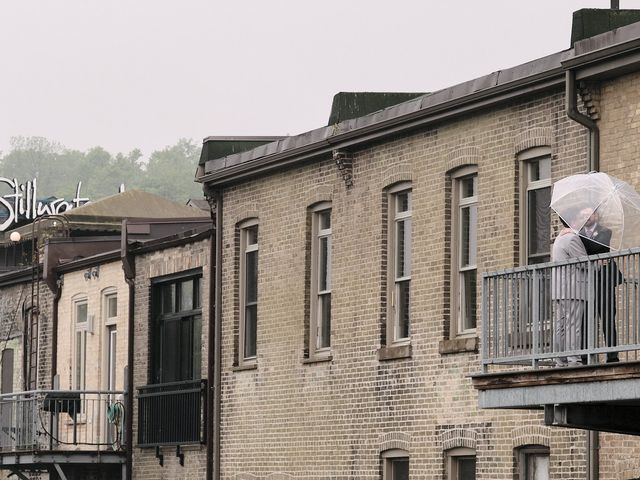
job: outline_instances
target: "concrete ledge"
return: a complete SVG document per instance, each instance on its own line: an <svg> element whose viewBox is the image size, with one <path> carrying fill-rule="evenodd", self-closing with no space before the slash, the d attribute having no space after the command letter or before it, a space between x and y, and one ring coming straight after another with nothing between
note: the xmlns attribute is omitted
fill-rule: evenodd
<svg viewBox="0 0 640 480"><path fill-rule="evenodd" d="M383 361L394 360L398 359L411 358L412 353L412 349L410 344L405 345L393 346L381 347L377 352L377 357L379 361Z"/></svg>
<svg viewBox="0 0 640 480"><path fill-rule="evenodd" d="M253 363L249 364L245 364L232 367L232 371L236 372L243 371L253 370L257 370L257 363Z"/></svg>
<svg viewBox="0 0 640 480"><path fill-rule="evenodd" d="M308 358L304 358L302 361L303 364L309 364L324 363L329 362L333 360L333 356L331 354L327 355L319 356L315 356Z"/></svg>
<svg viewBox="0 0 640 480"><path fill-rule="evenodd" d="M478 337L463 337L461 338L449 339L441 340L439 343L439 353L443 355L448 354L465 353L467 352L478 353L478 349L479 341Z"/></svg>

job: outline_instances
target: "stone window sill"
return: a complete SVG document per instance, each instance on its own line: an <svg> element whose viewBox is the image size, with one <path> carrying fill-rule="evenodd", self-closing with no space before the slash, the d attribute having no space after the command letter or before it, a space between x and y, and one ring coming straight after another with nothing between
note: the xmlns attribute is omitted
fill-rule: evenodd
<svg viewBox="0 0 640 480"><path fill-rule="evenodd" d="M396 360L399 359L411 358L412 352L411 344L406 344L404 345L384 346L379 348L377 352L377 359L380 361Z"/></svg>
<svg viewBox="0 0 640 480"><path fill-rule="evenodd" d="M329 362L333 360L333 356L330 354L327 354L323 355L319 355L307 358L304 358L302 361L303 364L313 364L320 363Z"/></svg>
<svg viewBox="0 0 640 480"><path fill-rule="evenodd" d="M257 363L252 363L248 364L244 364L232 367L232 371L236 372L253 370L257 370Z"/></svg>
<svg viewBox="0 0 640 480"><path fill-rule="evenodd" d="M458 338L441 340L439 344L439 352L441 355L462 353L478 353L479 339L476 335L472 337L462 337Z"/></svg>

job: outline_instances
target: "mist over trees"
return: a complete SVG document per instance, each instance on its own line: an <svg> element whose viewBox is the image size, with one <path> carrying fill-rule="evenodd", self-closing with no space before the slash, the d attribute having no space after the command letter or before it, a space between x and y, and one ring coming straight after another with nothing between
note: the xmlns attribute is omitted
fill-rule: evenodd
<svg viewBox="0 0 640 480"><path fill-rule="evenodd" d="M36 178L39 198L45 198L51 196L70 199L75 195L78 182L82 182L81 196L95 200L117 193L121 184L125 185L126 190L138 189L148 191L183 204L190 198L199 198L203 197L201 185L193 182L201 148L189 139L181 139L174 145L152 152L147 161L142 160L142 152L136 149L125 154L121 153L113 154L98 146L85 151L67 149L60 143L41 137L12 137L9 152L0 152L0 177L16 179L20 185ZM5 193L0 186L0 195Z"/></svg>

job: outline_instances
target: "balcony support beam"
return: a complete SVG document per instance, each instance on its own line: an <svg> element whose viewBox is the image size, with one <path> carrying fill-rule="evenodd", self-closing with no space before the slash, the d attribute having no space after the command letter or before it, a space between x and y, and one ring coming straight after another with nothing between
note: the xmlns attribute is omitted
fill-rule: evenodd
<svg viewBox="0 0 640 480"><path fill-rule="evenodd" d="M540 408L544 405L590 403L608 404L631 403L640 405L640 362L629 362L557 369L544 369L532 371L484 374L473 375L472 380L475 388L479 390L479 403L481 408Z"/></svg>
<svg viewBox="0 0 640 480"><path fill-rule="evenodd" d="M640 435L640 406L615 404L571 404L567 405L545 405L545 424L547 425L609 432L614 433L633 435Z"/></svg>
<svg viewBox="0 0 640 480"><path fill-rule="evenodd" d="M29 478L23 474L23 473L18 470L11 469L11 475L9 476L13 475L17 476L19 479L24 480L29 480Z"/></svg>
<svg viewBox="0 0 640 480"><path fill-rule="evenodd" d="M55 463L53 464L61 480L67 480L67 478L62 469L58 463Z"/></svg>

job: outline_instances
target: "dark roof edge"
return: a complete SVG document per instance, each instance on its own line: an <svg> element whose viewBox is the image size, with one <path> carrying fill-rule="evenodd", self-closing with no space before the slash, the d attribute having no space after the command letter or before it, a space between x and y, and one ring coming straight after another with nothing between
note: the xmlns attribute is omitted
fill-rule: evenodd
<svg viewBox="0 0 640 480"><path fill-rule="evenodd" d="M4 272L0 275L0 287L10 286L22 283L31 282L33 271L33 267L26 267L19 270L15 270Z"/></svg>
<svg viewBox="0 0 640 480"><path fill-rule="evenodd" d="M196 242L211 237L213 230L213 226L212 226L204 230L196 231L192 230L144 243L134 247L130 252L134 255L138 255L154 251L158 251L164 249Z"/></svg>
<svg viewBox="0 0 640 480"><path fill-rule="evenodd" d="M143 243L138 246L134 246L132 253L135 255L148 252L161 250L175 246L192 243L210 236L213 228L211 227L204 230L196 232L192 230L169 236ZM121 260L121 250L117 249L72 261L56 266L54 270L61 273L66 273L101 264L117 261ZM30 281L30 272L29 277Z"/></svg>
<svg viewBox="0 0 640 480"><path fill-rule="evenodd" d="M245 179L273 169L277 169L299 160L304 160L330 152L334 149L371 141L399 133L401 131L425 125L504 101L515 97L563 84L564 80L564 69L560 66L544 72L485 89L400 116L352 130L312 143L296 148L261 157L254 160L237 164L218 171L202 175L197 181L214 186Z"/></svg>
<svg viewBox="0 0 640 480"><path fill-rule="evenodd" d="M272 141L276 141L283 138L286 138L286 136L208 136L203 139L203 143L210 141L244 141L249 142Z"/></svg>
<svg viewBox="0 0 640 480"><path fill-rule="evenodd" d="M594 63L632 52L640 48L640 22L626 26L592 37L576 42L574 49L574 56L562 62L563 68L569 68L582 67Z"/></svg>
<svg viewBox="0 0 640 480"><path fill-rule="evenodd" d="M67 273L89 267L121 260L120 259L120 250L118 249L90 256L80 259L71 261L58 265L53 268L54 271L60 273Z"/></svg>
<svg viewBox="0 0 640 480"><path fill-rule="evenodd" d="M334 149L360 144L405 132L413 128L424 126L506 101L530 93L544 90L564 83L565 72L569 69L580 69L575 78L587 78L605 73L609 74L640 66L640 21L578 42L573 49L566 50L504 70L498 71L396 106L350 121L310 131L261 148L215 160L217 164L209 171L205 169L198 173L197 181L214 188L230 183L237 182L330 153ZM397 108L409 104L411 108Z"/></svg>

